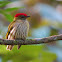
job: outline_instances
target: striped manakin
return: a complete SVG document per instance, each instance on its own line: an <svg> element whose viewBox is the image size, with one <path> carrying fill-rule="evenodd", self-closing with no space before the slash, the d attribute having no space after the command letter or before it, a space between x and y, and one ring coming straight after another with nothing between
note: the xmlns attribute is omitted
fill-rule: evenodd
<svg viewBox="0 0 62 62"><path fill-rule="evenodd" d="M25 13L18 13L14 16L14 20L10 23L8 27L8 31L6 35L6 39L12 40L16 39L17 40L22 40L20 39L25 40L28 34L29 28L29 23L26 19L31 16L27 16ZM7 45L7 49L6 47L7 50L12 50L12 49L14 45ZM22 46L18 44L18 49Z"/></svg>

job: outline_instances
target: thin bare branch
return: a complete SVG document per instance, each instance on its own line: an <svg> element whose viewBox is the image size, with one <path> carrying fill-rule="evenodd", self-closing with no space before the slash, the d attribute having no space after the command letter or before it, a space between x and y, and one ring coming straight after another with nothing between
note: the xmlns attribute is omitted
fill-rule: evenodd
<svg viewBox="0 0 62 62"><path fill-rule="evenodd" d="M32 39L26 39L25 41L23 40L12 40L4 39L0 39L0 44L3 45L19 45L17 44L26 45L35 44L48 43L53 41L62 40L62 34L60 35L56 35L44 38L40 38Z"/></svg>

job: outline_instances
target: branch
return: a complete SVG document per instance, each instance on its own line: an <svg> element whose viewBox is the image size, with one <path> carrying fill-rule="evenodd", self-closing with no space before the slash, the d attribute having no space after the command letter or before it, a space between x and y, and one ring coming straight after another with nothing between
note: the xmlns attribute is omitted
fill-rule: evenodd
<svg viewBox="0 0 62 62"><path fill-rule="evenodd" d="M26 39L25 41L21 40L12 40L4 39L0 39L0 44L3 45L19 45L17 44L26 45L35 44L48 43L53 41L62 40L62 34L60 35L56 35L44 38L40 38L32 39Z"/></svg>

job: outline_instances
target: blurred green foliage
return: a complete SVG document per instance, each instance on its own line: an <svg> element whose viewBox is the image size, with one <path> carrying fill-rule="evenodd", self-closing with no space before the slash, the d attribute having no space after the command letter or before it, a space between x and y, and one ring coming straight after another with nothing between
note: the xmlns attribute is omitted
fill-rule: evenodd
<svg viewBox="0 0 62 62"><path fill-rule="evenodd" d="M9 12L20 9L21 8L25 8L23 7L15 7L13 8L8 8L4 10L7 12Z"/></svg>
<svg viewBox="0 0 62 62"><path fill-rule="evenodd" d="M5 10L0 10L0 13L4 15L5 16L7 20L11 22L13 19L13 18L10 13L9 15Z"/></svg>
<svg viewBox="0 0 62 62"><path fill-rule="evenodd" d="M0 56L3 57L2 60L4 62L10 61L15 62L21 62L19 61L24 62L52 62L56 60L56 55L50 52L44 50L45 46L46 45L26 45L20 46L22 47L18 50L17 51L17 46L14 47L13 50L10 51L6 50L5 46L1 45L3 46L0 45L0 50L1 48L0 52Z"/></svg>
<svg viewBox="0 0 62 62"><path fill-rule="evenodd" d="M0 1L0 8L5 6L9 3L11 2L7 1Z"/></svg>
<svg viewBox="0 0 62 62"><path fill-rule="evenodd" d="M25 8L23 7L19 7L9 8L3 9L3 7L4 7L8 4L12 2L6 1L0 1L0 13L4 15L8 21L12 22L13 18L13 17L9 12L20 9L21 8Z"/></svg>

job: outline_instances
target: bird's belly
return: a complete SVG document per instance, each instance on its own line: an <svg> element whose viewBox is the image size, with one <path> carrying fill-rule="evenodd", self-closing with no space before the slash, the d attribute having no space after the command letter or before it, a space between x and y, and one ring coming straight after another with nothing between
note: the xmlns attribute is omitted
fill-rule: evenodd
<svg viewBox="0 0 62 62"><path fill-rule="evenodd" d="M27 30L27 26L25 25L21 25L21 24L17 26L15 32L14 36L15 34L15 39L25 39L27 36L28 31Z"/></svg>
<svg viewBox="0 0 62 62"><path fill-rule="evenodd" d="M8 39L26 39L29 29L29 24L26 20L24 23L20 22L21 23L18 22L13 25L13 29L11 30L9 36L8 34Z"/></svg>

